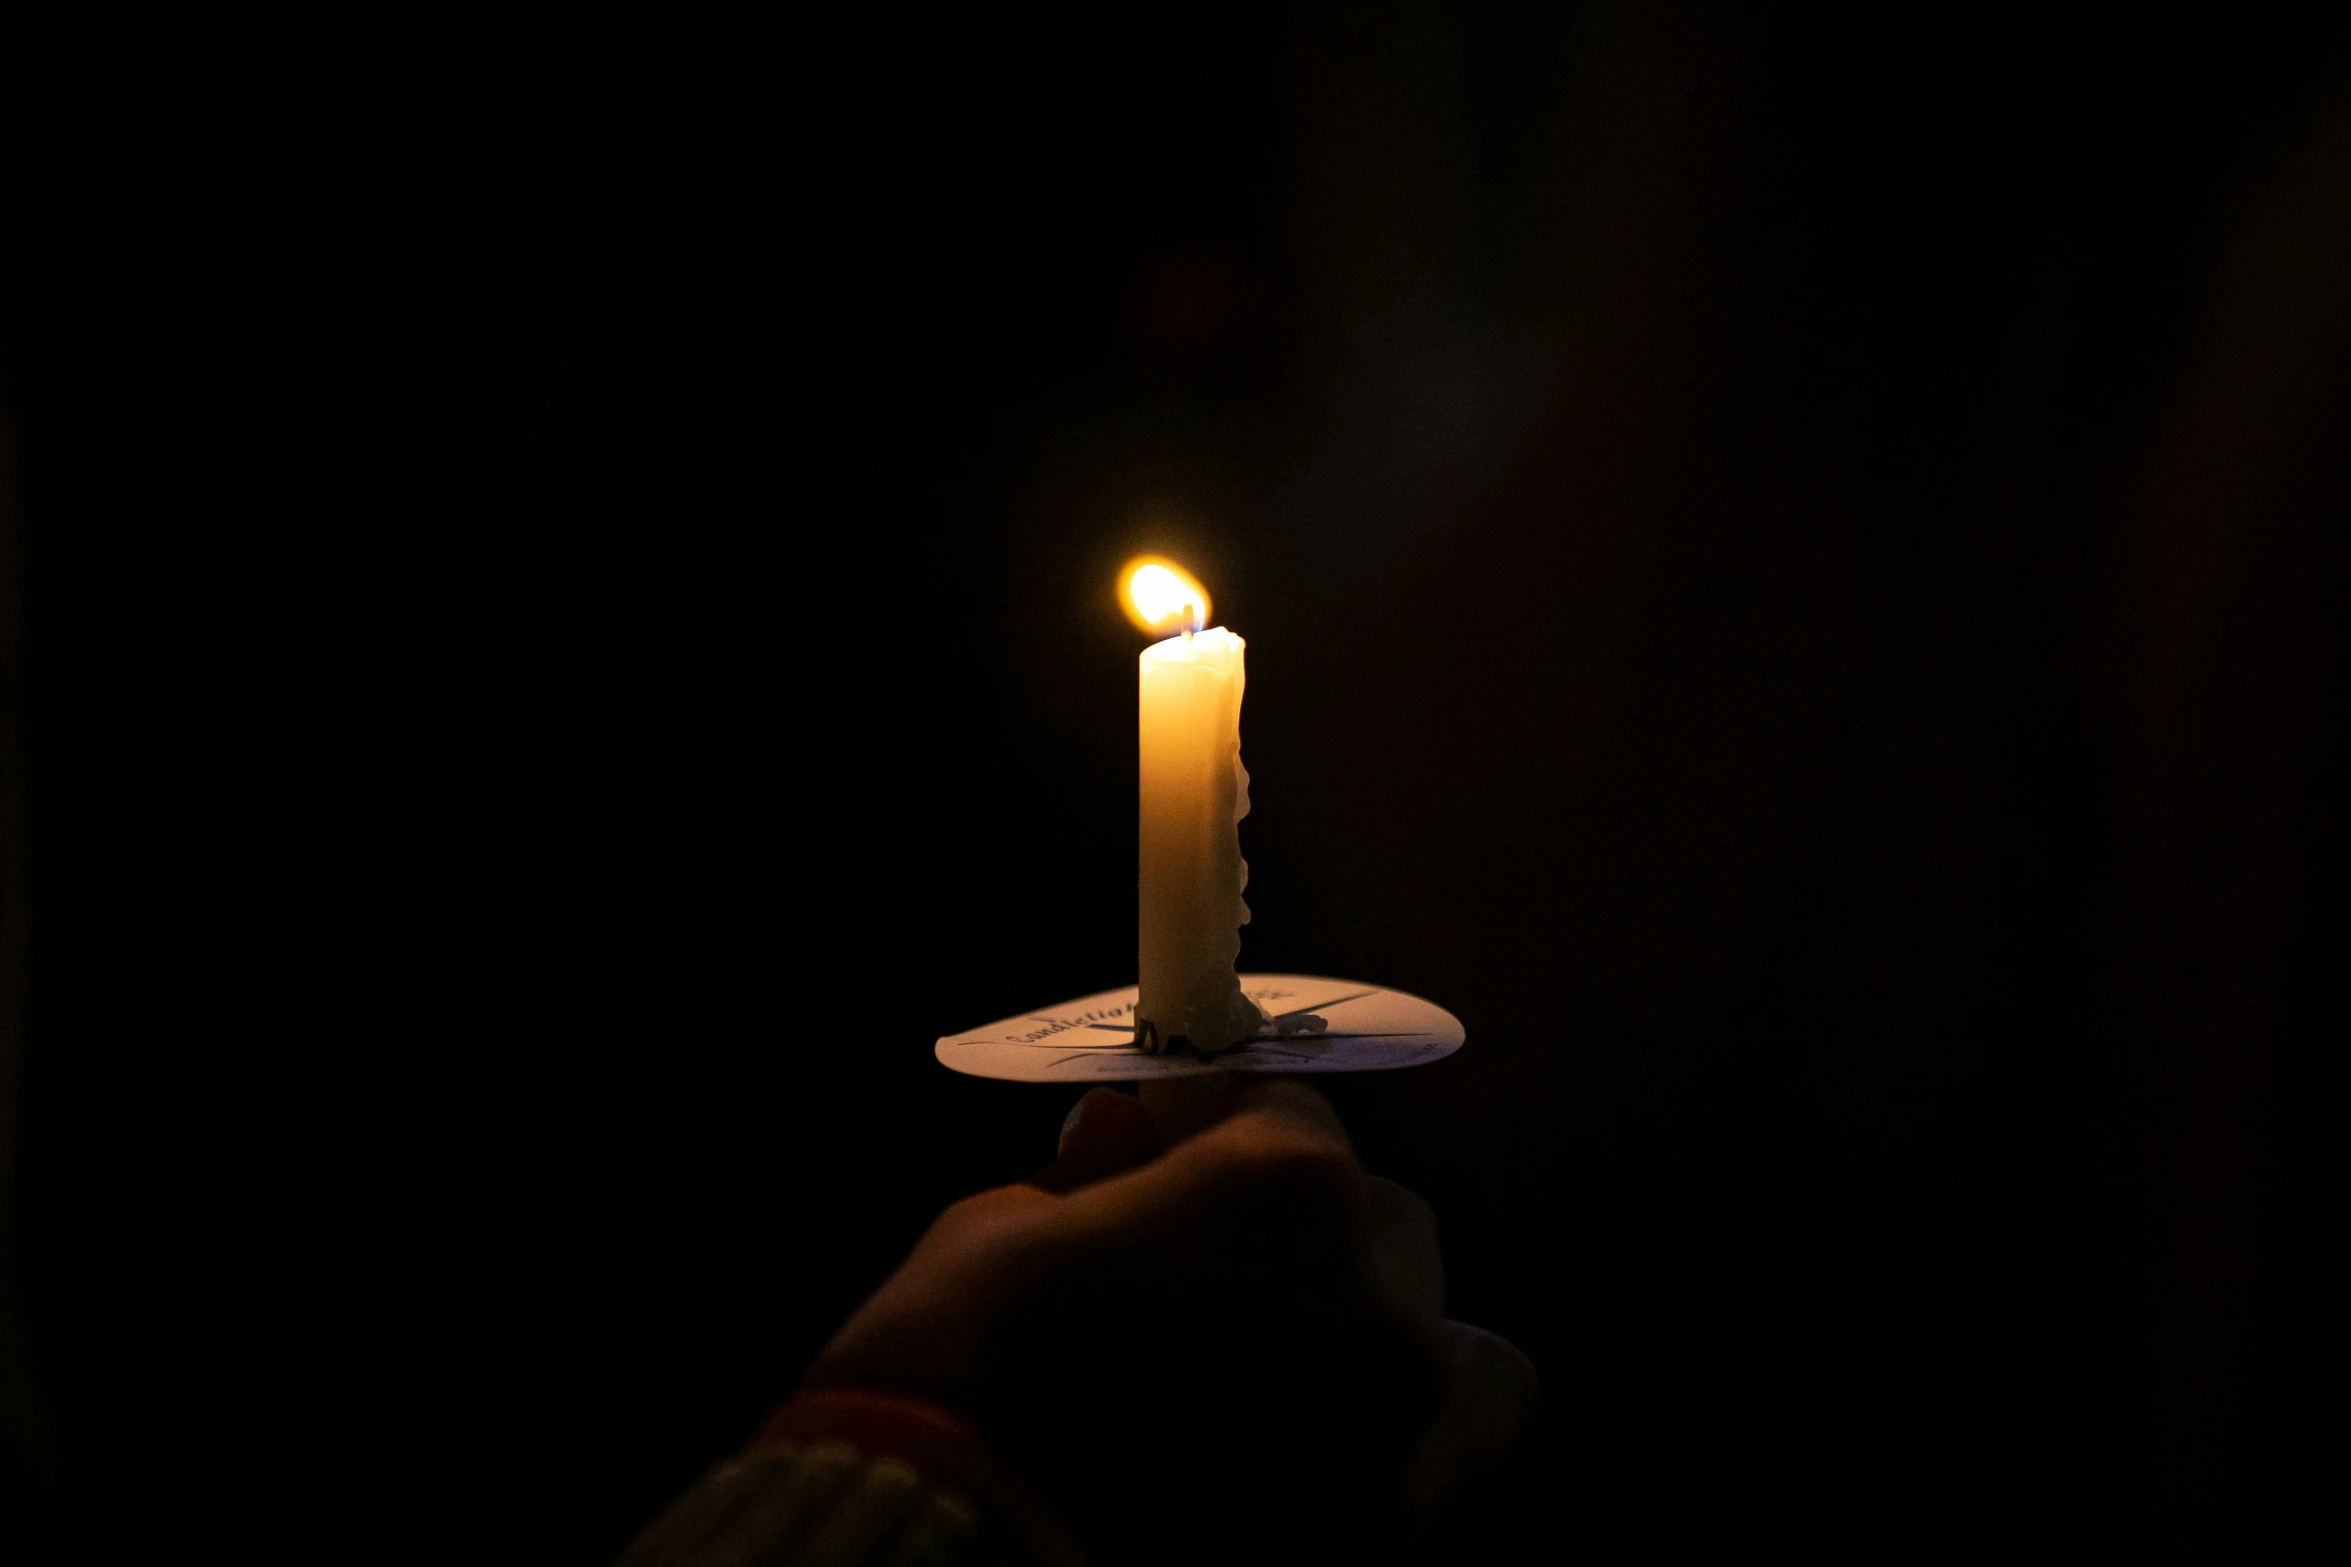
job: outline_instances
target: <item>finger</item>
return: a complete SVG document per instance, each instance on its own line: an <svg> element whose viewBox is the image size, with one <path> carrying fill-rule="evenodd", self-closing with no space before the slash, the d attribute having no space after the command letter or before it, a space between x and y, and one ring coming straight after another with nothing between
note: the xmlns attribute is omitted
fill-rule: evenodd
<svg viewBox="0 0 2351 1567"><path fill-rule="evenodd" d="M1073 1107L1062 1127L1056 1160L1027 1183L1050 1192L1065 1193L1145 1165L1161 1153L1160 1138L1138 1098L1100 1086L1087 1093Z"/></svg>
<svg viewBox="0 0 2351 1567"><path fill-rule="evenodd" d="M1163 1147L1171 1149L1217 1122L1223 1116L1233 1079L1228 1071L1212 1071L1204 1074L1147 1079L1138 1084L1138 1100L1151 1118Z"/></svg>
<svg viewBox="0 0 2351 1567"><path fill-rule="evenodd" d="M1233 1191L1255 1192L1254 1201L1279 1192L1307 1206L1299 1212L1321 1212L1329 1225L1360 1235L1367 1195L1360 1170L1335 1111L1319 1093L1290 1079L1237 1080L1229 1096L1228 1113L1205 1130L1172 1146L1157 1184L1174 1201L1237 1201ZM1152 1180L1148 1171L1135 1179Z"/></svg>
<svg viewBox="0 0 2351 1567"><path fill-rule="evenodd" d="M1142 1162L1159 1154L1160 1144L1149 1117L1138 1098L1104 1086L1091 1089L1073 1107L1062 1125L1056 1155L1061 1158L1124 1160L1128 1164Z"/></svg>
<svg viewBox="0 0 2351 1567"><path fill-rule="evenodd" d="M1298 1079L1287 1077L1253 1077L1237 1084L1227 1099L1225 1118L1227 1122L1253 1117L1286 1127L1297 1128L1336 1142L1342 1149L1353 1151L1340 1117L1327 1098Z"/></svg>
<svg viewBox="0 0 2351 1567"><path fill-rule="evenodd" d="M1218 1215L1215 1235L1230 1240L1228 1219L1257 1231L1286 1226L1330 1244L1360 1245L1369 1195L1336 1113L1319 1093L1292 1081L1231 1076L1229 1096L1233 1109L1203 1131L1168 1145L1163 1157L1075 1196L1071 1222L1096 1224L1124 1236L1146 1235L1171 1224L1183 1239L1171 1245L1202 1244L1212 1238L1199 1231L1202 1214Z"/></svg>
<svg viewBox="0 0 2351 1567"><path fill-rule="evenodd" d="M1449 1321L1443 1324L1452 1362L1451 1385L1438 1415L1416 1449L1407 1487L1418 1526L1424 1528L1481 1480L1503 1466L1530 1430L1540 1409L1540 1379L1531 1361L1506 1339L1467 1324Z"/></svg>
<svg viewBox="0 0 2351 1567"><path fill-rule="evenodd" d="M1443 1317L1446 1288L1436 1217L1425 1200L1393 1181L1377 1177L1366 1177L1370 1248L1374 1266L1387 1292L1413 1315L1431 1320Z"/></svg>

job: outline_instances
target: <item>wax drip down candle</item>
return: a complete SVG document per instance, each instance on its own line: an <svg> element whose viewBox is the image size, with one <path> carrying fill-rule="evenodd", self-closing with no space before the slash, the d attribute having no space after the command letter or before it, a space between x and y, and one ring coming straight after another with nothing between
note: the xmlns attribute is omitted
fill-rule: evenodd
<svg viewBox="0 0 2351 1567"><path fill-rule="evenodd" d="M1166 561L1144 559L1124 573L1128 614L1149 633L1165 638L1144 649L1139 660L1139 734L1138 981L1133 1042L1149 1054L1183 1052L1212 1057L1246 1042L1264 1025L1265 1015L1241 990L1235 967L1249 913L1243 897L1247 875L1236 829L1249 808L1248 776L1240 757L1239 720L1245 677L1245 641L1223 627L1202 629L1210 610L1206 593L1186 574Z"/></svg>

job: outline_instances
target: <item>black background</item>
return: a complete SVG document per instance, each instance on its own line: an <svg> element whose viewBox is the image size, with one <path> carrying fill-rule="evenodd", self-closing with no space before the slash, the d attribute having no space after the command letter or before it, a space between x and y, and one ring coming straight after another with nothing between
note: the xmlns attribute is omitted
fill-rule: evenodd
<svg viewBox="0 0 2351 1567"><path fill-rule="evenodd" d="M36 928L10 1267L41 1402L20 1402L27 1540L65 1560L208 1537L307 1559L599 1559L746 1432L945 1200L1043 1163L1069 1095L950 1077L933 1037L1132 976L1133 635L1112 599L1117 563L1147 548L1189 563L1250 647L1247 967L1363 976L1442 1000L1470 1029L1451 1063L1331 1087L1369 1165L1427 1193L1446 1226L1456 1314L1521 1342L1547 1379L1543 1440L1430 1554L1485 1560L1521 1528L1587 1562L2056 1556L2284 1560L2343 1540L2326 1439L2339 1398L2345 895L2341 757L2351 118L2341 27L2247 9L2159 18L2136 7L1399 6L722 13L584 6L563 20L364 6L305 21L20 17L7 44L7 326L26 584Z"/></svg>

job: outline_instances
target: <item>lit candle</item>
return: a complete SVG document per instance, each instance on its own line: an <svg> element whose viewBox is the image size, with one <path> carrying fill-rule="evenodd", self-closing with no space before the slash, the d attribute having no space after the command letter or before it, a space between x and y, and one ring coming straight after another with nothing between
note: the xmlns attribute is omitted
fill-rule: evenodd
<svg viewBox="0 0 2351 1567"><path fill-rule="evenodd" d="M1241 763L1238 723L1244 684L1244 640L1222 627L1203 630L1209 603L1198 583L1164 561L1143 561L1126 573L1126 596L1133 619L1151 633L1177 632L1143 650L1139 662L1139 982L1134 1040L1151 1053L1185 1049L1211 1056L1250 1039L1265 1021L1259 1008L1241 993L1235 970L1241 927L1249 921L1237 825L1249 808L1247 774Z"/></svg>

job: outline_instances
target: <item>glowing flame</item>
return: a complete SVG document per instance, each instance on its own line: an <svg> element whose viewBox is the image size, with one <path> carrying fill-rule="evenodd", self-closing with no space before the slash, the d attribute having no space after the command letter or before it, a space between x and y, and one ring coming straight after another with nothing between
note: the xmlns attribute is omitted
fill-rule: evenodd
<svg viewBox="0 0 2351 1567"><path fill-rule="evenodd" d="M1209 598L1197 580L1172 563L1152 556L1132 562L1125 573L1123 604L1131 620L1147 634L1163 638L1184 630L1197 631L1205 626L1210 612Z"/></svg>

